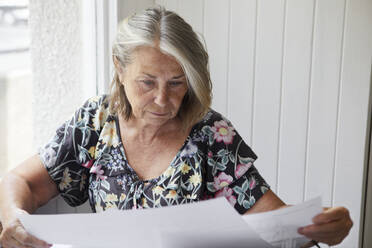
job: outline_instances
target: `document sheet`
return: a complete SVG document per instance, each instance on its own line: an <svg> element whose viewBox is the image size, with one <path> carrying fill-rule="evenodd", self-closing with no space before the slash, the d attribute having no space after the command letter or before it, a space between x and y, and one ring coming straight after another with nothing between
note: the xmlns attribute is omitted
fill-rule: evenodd
<svg viewBox="0 0 372 248"><path fill-rule="evenodd" d="M296 232L299 227L310 224L312 217L321 212L320 198L299 205L265 213L243 216L239 215L224 197L195 203L151 209L116 211L112 210L96 214L29 215L25 214L18 216L28 232L43 240L53 244L55 248L133 247L140 248L144 247L163 248L173 247L188 248L204 248L208 247L225 248L235 248L252 247L256 248L283 247L299 247L307 240Z"/></svg>
<svg viewBox="0 0 372 248"><path fill-rule="evenodd" d="M283 248L300 247L308 242L309 240L297 232L298 228L312 224L312 218L322 212L321 202L321 198L319 197L295 206L287 207L272 211L257 214L245 215L243 218L251 228L255 230L259 234L261 238L268 242L273 246Z"/></svg>

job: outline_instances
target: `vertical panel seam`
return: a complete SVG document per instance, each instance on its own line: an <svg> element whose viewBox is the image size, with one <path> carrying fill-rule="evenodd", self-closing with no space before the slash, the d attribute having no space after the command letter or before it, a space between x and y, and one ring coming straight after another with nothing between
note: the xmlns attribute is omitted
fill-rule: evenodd
<svg viewBox="0 0 372 248"><path fill-rule="evenodd" d="M205 37L205 23L206 23L205 18L205 0L202 0L202 32L203 36ZM205 42L205 46L206 46L206 42ZM204 41L205 41L205 39L204 37Z"/></svg>
<svg viewBox="0 0 372 248"><path fill-rule="evenodd" d="M99 91L99 77L98 70L97 59L98 55L97 53L98 49L97 34L98 21L97 12L97 2L98 1L94 0L94 14L95 28L94 32L95 52L95 68L96 88L96 94L97 96L100 92Z"/></svg>
<svg viewBox="0 0 372 248"><path fill-rule="evenodd" d="M230 74L231 56L230 57L231 50L231 46L230 48L231 40L231 25L232 19L231 21L232 15L231 0L229 0L228 3L228 30L227 49L227 59L226 78L226 103L225 107L226 115L229 119L229 108L230 104L229 93L230 92L229 87L231 82L230 81Z"/></svg>
<svg viewBox="0 0 372 248"><path fill-rule="evenodd" d="M258 12L259 8L258 3L259 5L259 0L256 0L255 21L254 47L253 60L253 65L252 72L253 70L252 77L252 95L251 114L251 135L250 146L254 146L253 142L254 140L254 127L255 109L256 101L255 96L256 84L256 80L257 60L257 49L258 29Z"/></svg>
<svg viewBox="0 0 372 248"><path fill-rule="evenodd" d="M280 90L279 103L278 124L278 131L277 150L277 154L276 169L277 167L276 176L276 189L278 196L279 194L279 185L280 165L280 156L281 146L280 148L281 139L282 119L283 103L282 105L283 91L283 73L285 60L285 56L286 48L285 50L286 36L285 38L286 33L287 13L287 0L284 0L283 26L282 33L282 58L281 62L280 83Z"/></svg>
<svg viewBox="0 0 372 248"><path fill-rule="evenodd" d="M338 144L339 131L340 121L341 103L340 105L341 99L342 85L343 79L342 74L344 62L343 63L344 58L345 44L344 42L345 38L346 21L347 15L346 16L347 11L348 1L344 0L343 26L342 32L341 45L340 63L339 72L339 82L337 101L337 106L336 127L335 134L334 153L332 177L332 189L331 193L332 205L333 207L335 203L334 195L335 197L335 191L336 189L335 184L336 182L335 177L337 166Z"/></svg>
<svg viewBox="0 0 372 248"><path fill-rule="evenodd" d="M311 94L313 75L314 54L315 48L314 50L315 42L315 37L317 10L317 0L314 0L313 11L313 25L312 29L311 50L310 60L309 79L308 93L307 114L307 121L306 132L305 153L304 175L303 201L304 200L306 200L307 184L308 170L309 150L309 146L310 124L310 118L312 94Z"/></svg>

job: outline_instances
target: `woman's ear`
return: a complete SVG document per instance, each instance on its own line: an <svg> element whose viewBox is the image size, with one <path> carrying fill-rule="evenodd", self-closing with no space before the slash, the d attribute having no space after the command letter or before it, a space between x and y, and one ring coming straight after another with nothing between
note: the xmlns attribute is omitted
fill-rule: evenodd
<svg viewBox="0 0 372 248"><path fill-rule="evenodd" d="M120 62L115 55L114 57L113 55L113 61L115 68L117 71L117 72L121 73L123 72L123 68L121 67Z"/></svg>
<svg viewBox="0 0 372 248"><path fill-rule="evenodd" d="M116 56L113 56L113 60L114 66L119 78L120 82L124 81L123 80L123 73L124 71L121 65L120 64L120 63Z"/></svg>

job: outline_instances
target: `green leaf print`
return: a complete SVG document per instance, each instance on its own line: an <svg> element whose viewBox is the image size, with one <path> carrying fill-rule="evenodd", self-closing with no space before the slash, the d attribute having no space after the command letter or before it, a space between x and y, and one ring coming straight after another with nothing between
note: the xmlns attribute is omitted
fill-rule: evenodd
<svg viewBox="0 0 372 248"><path fill-rule="evenodd" d="M248 157L241 157L243 156L238 155L240 163L243 164L248 164L249 162L253 162L254 160L252 158Z"/></svg>
<svg viewBox="0 0 372 248"><path fill-rule="evenodd" d="M211 192L216 192L216 190L214 186L213 182L207 182L207 189Z"/></svg>
<svg viewBox="0 0 372 248"><path fill-rule="evenodd" d="M98 192L100 196L103 201L105 200L107 195L105 191L101 190L98 191L100 192Z"/></svg>
<svg viewBox="0 0 372 248"><path fill-rule="evenodd" d="M101 186L105 188L105 189L109 191L110 189L110 185L108 181L104 180L101 181Z"/></svg>
<svg viewBox="0 0 372 248"><path fill-rule="evenodd" d="M242 187L242 191L245 192L249 189L249 183L248 179L246 179L243 184Z"/></svg>
<svg viewBox="0 0 372 248"><path fill-rule="evenodd" d="M224 165L227 165L229 161L229 160L228 156L224 156L222 159L221 163Z"/></svg>
<svg viewBox="0 0 372 248"><path fill-rule="evenodd" d="M219 162L216 162L212 170L212 174L214 177L217 173L217 170L224 171L226 170L226 166L223 164Z"/></svg>
<svg viewBox="0 0 372 248"><path fill-rule="evenodd" d="M235 157L231 152L229 155L229 159L230 159L232 163L235 163Z"/></svg>
<svg viewBox="0 0 372 248"><path fill-rule="evenodd" d="M219 150L217 154L222 157L223 156L224 156L228 153L227 150L223 149L222 149L220 150Z"/></svg>
<svg viewBox="0 0 372 248"><path fill-rule="evenodd" d="M241 206L242 204L242 203L245 197L244 193L239 193L238 200L238 202Z"/></svg>
<svg viewBox="0 0 372 248"><path fill-rule="evenodd" d="M251 206L250 202L246 200L244 200L243 203L243 207L247 209L249 209Z"/></svg>
<svg viewBox="0 0 372 248"><path fill-rule="evenodd" d="M207 163L208 161L208 165L214 167L216 163L216 161L214 159L210 158L208 158Z"/></svg>
<svg viewBox="0 0 372 248"><path fill-rule="evenodd" d="M268 191L268 187L264 186L262 186L260 187L262 194L264 194Z"/></svg>

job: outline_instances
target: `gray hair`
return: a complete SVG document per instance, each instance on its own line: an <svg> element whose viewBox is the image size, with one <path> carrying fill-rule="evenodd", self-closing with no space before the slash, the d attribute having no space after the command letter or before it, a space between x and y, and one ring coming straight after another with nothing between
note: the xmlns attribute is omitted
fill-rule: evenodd
<svg viewBox="0 0 372 248"><path fill-rule="evenodd" d="M121 67L124 68L131 63L131 56L133 51L138 47L145 46L158 47L162 52L175 58L183 69L187 80L188 90L182 102L178 115L184 123L185 128L189 127L202 119L205 114L209 111L212 99L212 86L210 76L208 61L208 55L202 43L190 25L183 20L179 15L160 6L157 6L146 10L140 13L131 15L120 23L117 35L112 50L113 59L117 59ZM124 118L128 120L132 114L132 109L119 78L118 72L115 71L114 77L111 85L110 104L110 112L114 114L118 113L123 114Z"/></svg>

